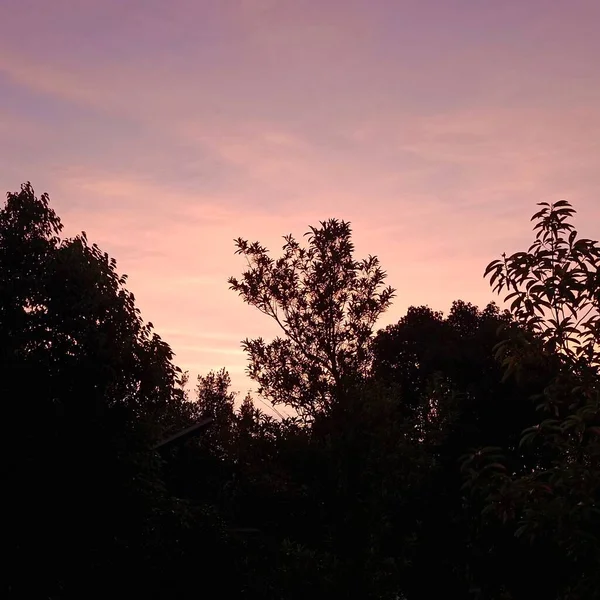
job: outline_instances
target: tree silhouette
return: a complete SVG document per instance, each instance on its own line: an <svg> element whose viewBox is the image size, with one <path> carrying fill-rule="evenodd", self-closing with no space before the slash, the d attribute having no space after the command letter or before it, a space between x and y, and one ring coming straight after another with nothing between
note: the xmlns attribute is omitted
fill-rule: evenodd
<svg viewBox="0 0 600 600"><path fill-rule="evenodd" d="M517 472L503 468L503 455L495 449L466 454L463 465L469 485L484 498L486 514L509 524L517 538L525 540L534 548L536 555L553 552L546 560L544 582L559 599L595 599L600 582L597 567L600 562L600 520L597 504L600 488L600 378L599 367L600 247L596 241L580 239L570 220L575 211L567 201L560 201L554 204L541 203L542 209L534 215L536 236L529 249L491 262L485 272L497 292L506 291L511 311L521 327L498 348L506 369L506 377L521 380L551 365L554 375L535 395L538 417L523 433L520 445L536 457L528 470Z"/></svg>
<svg viewBox="0 0 600 600"><path fill-rule="evenodd" d="M394 290L384 285L386 275L376 257L371 256L361 261L354 260L350 223L331 219L311 228L307 235L308 247L303 247L290 235L284 237L283 254L279 259L270 258L267 249L257 242L251 243L240 238L236 241L237 253L246 257L248 268L239 280L233 277L229 279L230 287L248 303L276 321L284 335L267 344L262 338L244 341L243 345L249 356L248 374L259 384L259 391L275 404L285 404L293 407L301 417L310 420L320 413L330 411L335 401L341 399L351 383L365 374L369 363L369 343L375 321L390 304Z"/></svg>
<svg viewBox="0 0 600 600"><path fill-rule="evenodd" d="M7 598L104 598L116 592L133 597L197 598L206 579L224 596L284 600L309 597L419 600L450 595L462 598L518 600L544 596L558 600L590 600L598 596L600 553L600 373L600 248L597 242L579 239L570 219L575 212L566 201L544 205L534 217L536 236L530 248L490 263L486 271L497 291L507 293L508 311L456 301L446 316L425 306L411 307L397 323L372 334L377 320L394 296L376 257L355 260L350 224L332 219L309 229L306 246L286 235L281 258L272 258L260 243L236 239L237 252L247 259L248 270L228 283L245 301L277 322L282 334L270 343L260 338L242 342L250 360L248 372L268 401L293 407L299 416L275 418L261 411L249 395L239 404L226 369L199 376L193 399L166 343L144 321L113 260L83 234L63 239L61 223L45 194L37 198L30 184L24 184L0 209L0 391L3 407L6 575L3 590Z"/></svg>
<svg viewBox="0 0 600 600"><path fill-rule="evenodd" d="M9 194L0 216L0 394L3 399L7 510L12 524L4 538L10 550L9 589L14 596L42 597L89 596L89 583L108 569L114 577L102 579L110 586L129 564L127 582L135 581L137 567L143 569L149 547L158 548L156 534L159 515L169 513L160 478L160 464L149 448L162 436L190 422L194 407L186 401L170 348L142 321L131 294L124 288L125 278L117 275L115 262L82 235L61 240L62 225L45 194L37 198L30 184L24 184L19 192ZM36 577L25 575L34 566Z"/></svg>

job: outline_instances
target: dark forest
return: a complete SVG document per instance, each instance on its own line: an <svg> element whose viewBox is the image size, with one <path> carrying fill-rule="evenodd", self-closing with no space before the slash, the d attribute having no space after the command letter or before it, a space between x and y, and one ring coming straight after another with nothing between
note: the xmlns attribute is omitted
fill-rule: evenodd
<svg viewBox="0 0 600 600"><path fill-rule="evenodd" d="M350 223L334 219L315 224L301 241L287 235L275 257L261 243L238 238L231 249L240 255L240 273L229 278L231 293L278 323L280 335L274 339L247 339L242 342L257 397L238 397L226 369L201 375L194 383L176 366L171 348L142 316L115 261L83 234L67 239L47 196L25 183L0 209L0 383L4 409L4 597L12 599L155 598L205 598L409 600L448 598L483 600L592 600L600 595L600 244L576 234L573 207L565 200L537 205L529 249L510 248L500 257L483 257L480 275L489 279L491 303L482 308L458 298L444 315L425 306L412 306L397 323L378 330L377 321L395 299L377 257L355 258ZM258 397L281 416L266 414Z"/></svg>

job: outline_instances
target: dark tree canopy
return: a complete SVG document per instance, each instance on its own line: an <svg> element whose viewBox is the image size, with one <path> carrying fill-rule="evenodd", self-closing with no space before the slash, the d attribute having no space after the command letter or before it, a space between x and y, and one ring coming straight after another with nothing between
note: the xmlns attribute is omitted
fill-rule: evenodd
<svg viewBox="0 0 600 600"><path fill-rule="evenodd" d="M142 321L131 294L124 288L125 278L117 275L115 262L88 241L85 234L68 239L59 238L62 226L46 195L36 197L30 184L24 184L19 192L10 193L0 213L0 392L4 401L5 485L11 524L5 538L12 547L12 592L18 597L61 597L60 593L87 596L82 590L105 569L121 570L120 561L134 560L142 564L141 555L133 555L132 530L137 530L136 547L153 544L150 523L161 510L159 466L149 451L152 443L165 433L188 423L193 414L192 406L186 402L170 348ZM34 577L24 575L28 561L36 565Z"/></svg>
<svg viewBox="0 0 600 600"><path fill-rule="evenodd" d="M238 238L235 245L249 266L239 279L229 278L231 289L280 325L281 338L245 340L250 375L267 401L292 406L300 417L267 416L249 395L240 402L225 368L198 377L195 391L187 390L187 377L173 364L173 351L143 319L113 260L83 234L67 239L46 194L38 197L27 183L0 208L0 393L4 402L4 541L7 556L2 590L6 598L195 598L214 595L269 600L356 598L363 600L423 600L446 597L480 600L592 600L598 597L600 553L600 310L599 243L577 238L569 203L544 204L535 216L535 240L529 249L492 262L486 271L497 291L507 293L508 310L455 301L446 316L425 306L411 307L397 323L374 333L377 320L394 295L376 257L355 260L350 224L332 219L310 229L305 245L286 235L281 258L272 258L265 247Z"/></svg>
<svg viewBox="0 0 600 600"><path fill-rule="evenodd" d="M5 208L0 213L0 292L1 296L0 331L4 366L16 369L41 388L44 396L51 394L55 408L62 405L67 410L105 410L112 407L125 409L132 419L160 424L159 430L180 426L188 417L180 388L180 371L172 362L173 353L168 345L142 320L133 295L125 289L126 276L118 276L115 261L93 244L89 245L85 233L70 239L59 239L62 224L49 205L46 194L37 199L28 183L17 194L9 194Z"/></svg>
<svg viewBox="0 0 600 600"><path fill-rule="evenodd" d="M406 415L433 425L438 419L452 419L455 427L460 425L463 444L477 446L485 440L497 446L510 440L513 445L519 440L514 416L518 414L524 428L535 413L528 399L532 388L516 386L503 381L503 368L496 358L496 347L515 324L510 314L500 311L496 305L490 304L483 310L463 301L455 301L446 317L427 307L411 307L401 321L378 332L373 344L373 377L394 386L399 399L400 408ZM439 391L451 391L440 402Z"/></svg>

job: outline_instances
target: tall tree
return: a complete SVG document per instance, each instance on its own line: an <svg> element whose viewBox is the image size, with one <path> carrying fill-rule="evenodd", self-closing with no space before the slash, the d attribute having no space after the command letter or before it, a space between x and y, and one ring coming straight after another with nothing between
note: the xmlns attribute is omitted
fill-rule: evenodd
<svg viewBox="0 0 600 600"><path fill-rule="evenodd" d="M130 573L129 582L135 581L135 568L142 568L150 548L157 549L155 516L165 510L158 463L149 450L154 439L189 421L192 407L186 401L170 348L142 320L131 293L124 288L125 278L116 272L116 263L83 235L61 240L62 225L45 194L37 198L31 185L25 183L17 193L9 193L0 214L0 395L3 400L5 463L6 512L13 527L6 527L4 539L10 547L10 593L16 596L45 597L88 596L90 580L101 589L105 571L123 575L125 563Z"/></svg>
<svg viewBox="0 0 600 600"><path fill-rule="evenodd" d="M534 215L536 236L529 249L506 256L489 264L485 272L497 292L506 291L505 301L522 328L499 348L509 377L523 378L551 364L556 374L536 395L539 417L522 433L521 446L535 453L536 459L527 471L505 470L495 449L465 455L464 468L469 477L466 483L484 495L487 515L494 515L514 528L515 535L531 543L537 554L554 549L554 563L545 560L545 578L557 599L596 599L599 584L600 545L600 397L600 245L596 241L580 238L570 220L575 211L565 200L553 204L541 203L542 209Z"/></svg>
<svg viewBox="0 0 600 600"><path fill-rule="evenodd" d="M351 228L348 222L331 219L311 228L307 235L308 247L303 247L290 235L284 236L283 255L277 259L271 258L267 249L257 242L252 243L240 238L236 242L237 252L246 258L249 267L240 278L229 278L230 287L248 303L276 321L284 335L268 343L261 338L243 341L243 345L249 356L249 376L259 384L259 392L276 404L289 404L305 419L313 419L317 414L331 410L333 404L343 396L350 383L366 373L369 361L369 344L375 322L390 304L395 290L384 286L386 275L373 255L361 260L355 260Z"/></svg>
<svg viewBox="0 0 600 600"><path fill-rule="evenodd" d="M505 339L516 325L511 315L490 304L482 310L469 303L456 300L446 316L427 307L411 307L401 321L378 332L373 343L373 378L389 386L396 410L407 425L412 423L419 435L414 444L430 457L428 469L404 519L398 525L414 532L415 538L410 555L412 566L403 573L403 588L408 598L431 597L450 592L461 597L467 594L474 578L494 579L491 575L501 553L513 549L496 535L483 535L473 525L473 514L461 488L463 483L459 459L474 446L492 445L518 448L521 429L530 425L536 416L535 407L528 397L537 389L531 384L504 380L502 365L496 358L496 346ZM437 578L426 577L433 560L436 565ZM517 454L510 467L519 469L523 459Z"/></svg>

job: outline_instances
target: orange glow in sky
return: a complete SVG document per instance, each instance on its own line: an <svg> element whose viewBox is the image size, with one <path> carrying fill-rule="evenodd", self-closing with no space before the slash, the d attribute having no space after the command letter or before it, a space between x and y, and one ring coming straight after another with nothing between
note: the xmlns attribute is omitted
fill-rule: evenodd
<svg viewBox="0 0 600 600"><path fill-rule="evenodd" d="M426 304L445 311L456 298L483 305L494 297L482 276L486 263L503 253L523 249L531 238L529 219L537 202L568 199L578 211L576 224L582 236L597 236L600 223L600 35L600 1L505 0L501 1L441 0L1 0L0 5L0 187L8 192L29 179L39 194L47 190L70 235L82 230L118 261L119 271L126 273L143 315L174 348L177 363L193 375L226 366L242 393L252 385L244 376L245 358L239 346L242 338L274 335L274 325L228 290L227 277L241 273L244 261L234 254L233 237L257 239L277 253L285 233L301 236L310 225L331 217L352 221L358 256L378 254L398 297L381 325L398 320L409 305Z"/></svg>

